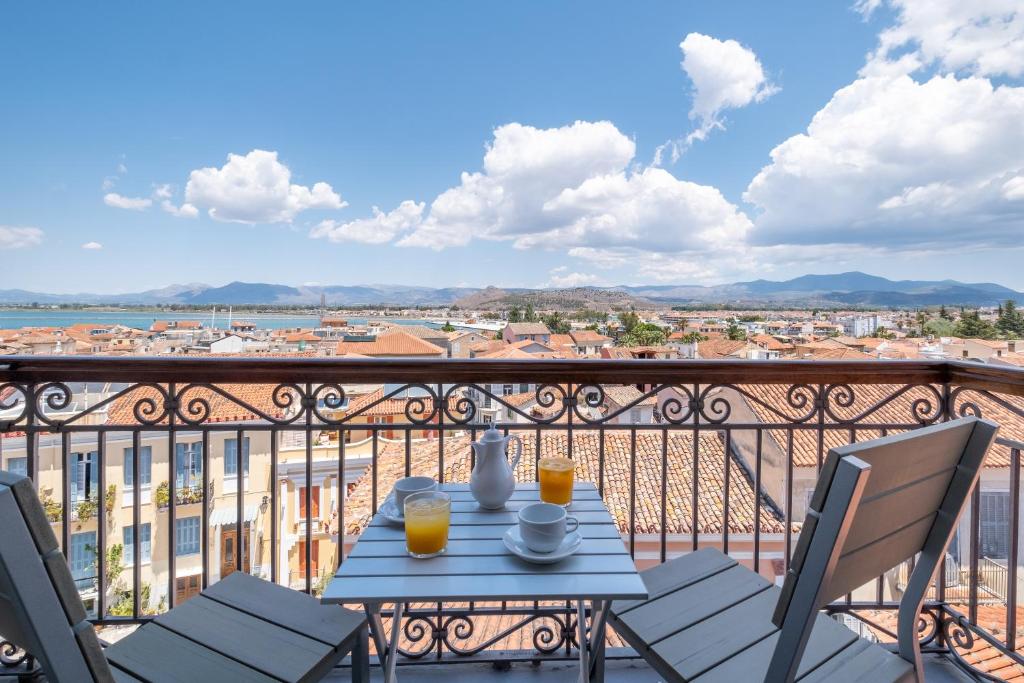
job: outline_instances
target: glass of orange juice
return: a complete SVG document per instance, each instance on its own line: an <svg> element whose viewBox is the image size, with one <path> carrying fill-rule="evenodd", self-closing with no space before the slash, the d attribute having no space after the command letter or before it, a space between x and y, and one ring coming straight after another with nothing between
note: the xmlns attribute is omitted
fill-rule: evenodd
<svg viewBox="0 0 1024 683"><path fill-rule="evenodd" d="M451 500L449 494L439 491L424 491L407 496L404 503L404 511L407 551L412 557L421 559L434 557L444 553L447 545L451 510Z"/></svg>
<svg viewBox="0 0 1024 683"><path fill-rule="evenodd" d="M571 459L564 457L546 457L540 459L538 465L541 501L558 505L567 506L571 503L574 473L574 463Z"/></svg>

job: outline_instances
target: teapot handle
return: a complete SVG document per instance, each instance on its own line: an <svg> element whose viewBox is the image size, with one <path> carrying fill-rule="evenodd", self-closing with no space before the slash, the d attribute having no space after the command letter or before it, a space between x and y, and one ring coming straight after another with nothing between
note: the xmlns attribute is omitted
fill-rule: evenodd
<svg viewBox="0 0 1024 683"><path fill-rule="evenodd" d="M521 437L517 435L508 436L508 441L510 442L514 441L516 445L516 451L510 464L512 470L514 471L518 464L523 450L522 441Z"/></svg>

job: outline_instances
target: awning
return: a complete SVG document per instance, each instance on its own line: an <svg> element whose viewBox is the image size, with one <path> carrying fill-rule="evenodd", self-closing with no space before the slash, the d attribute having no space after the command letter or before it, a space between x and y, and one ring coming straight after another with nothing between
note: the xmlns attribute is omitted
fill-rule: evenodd
<svg viewBox="0 0 1024 683"><path fill-rule="evenodd" d="M214 510L209 517L209 522L211 526L221 526L231 524L235 524L237 520L237 509L233 504L231 506ZM258 513L258 505L248 505L244 507L244 518L245 522L250 522L254 520Z"/></svg>

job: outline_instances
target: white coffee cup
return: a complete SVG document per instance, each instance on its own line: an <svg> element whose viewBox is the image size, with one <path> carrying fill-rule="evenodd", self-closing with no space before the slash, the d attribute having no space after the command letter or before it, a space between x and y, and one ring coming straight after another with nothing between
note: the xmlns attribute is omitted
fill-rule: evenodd
<svg viewBox="0 0 1024 683"><path fill-rule="evenodd" d="M433 478L425 476L413 476L402 478L395 482L393 490L395 504L400 513L404 514L404 504L407 497L415 493L437 490L437 483Z"/></svg>
<svg viewBox="0 0 1024 683"><path fill-rule="evenodd" d="M524 542L531 551L542 553L549 553L555 551L562 542L568 532L575 531L580 524L575 517L568 516L565 509L561 506L548 503L540 502L528 505L520 509L518 513L518 521L520 534Z"/></svg>

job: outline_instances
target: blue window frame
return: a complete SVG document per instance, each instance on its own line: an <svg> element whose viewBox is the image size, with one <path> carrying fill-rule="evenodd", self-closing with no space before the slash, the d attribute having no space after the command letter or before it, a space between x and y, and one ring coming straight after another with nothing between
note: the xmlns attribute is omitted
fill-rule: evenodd
<svg viewBox="0 0 1024 683"><path fill-rule="evenodd" d="M71 495L72 502L92 499L98 492L98 455L96 451L82 453L71 453L69 463Z"/></svg>
<svg viewBox="0 0 1024 683"><path fill-rule="evenodd" d="M237 476L237 439L233 438L225 439L224 446L224 476ZM247 476L249 472L249 451L250 441L249 437L243 437L243 466L244 470L243 474Z"/></svg>
<svg viewBox="0 0 1024 683"><path fill-rule="evenodd" d="M202 486L202 442L176 444L176 485L178 489Z"/></svg>
<svg viewBox="0 0 1024 683"><path fill-rule="evenodd" d="M200 553L200 517L194 517L181 518L176 520L176 556L182 556Z"/></svg>
<svg viewBox="0 0 1024 683"><path fill-rule="evenodd" d="M151 523L145 523L140 525L140 535L141 540L140 555L140 562L147 563L151 561ZM123 528L123 556L125 564L131 566L134 562L134 529L131 525Z"/></svg>
<svg viewBox="0 0 1024 683"><path fill-rule="evenodd" d="M152 450L151 446L144 446L140 448L141 456L139 466L140 481L142 486L147 486L151 484ZM125 488L133 488L133 471L134 449L130 447L124 449L124 484Z"/></svg>
<svg viewBox="0 0 1024 683"><path fill-rule="evenodd" d="M88 579L95 577L96 557L96 532L84 532L71 535L68 559L73 579L78 580Z"/></svg>
<svg viewBox="0 0 1024 683"><path fill-rule="evenodd" d="M8 459L6 468L9 473L17 475L27 476L27 457L13 457Z"/></svg>

